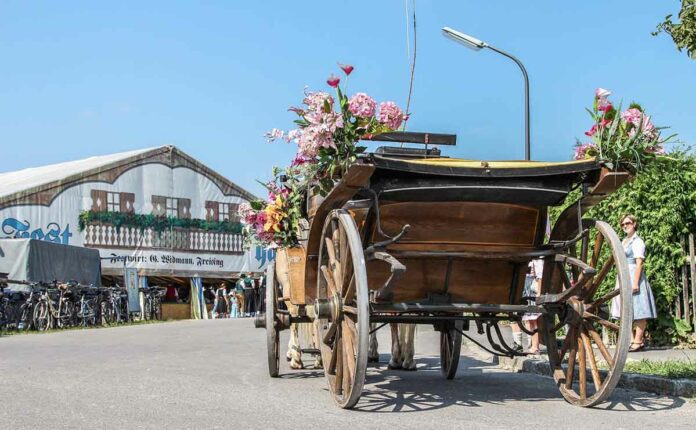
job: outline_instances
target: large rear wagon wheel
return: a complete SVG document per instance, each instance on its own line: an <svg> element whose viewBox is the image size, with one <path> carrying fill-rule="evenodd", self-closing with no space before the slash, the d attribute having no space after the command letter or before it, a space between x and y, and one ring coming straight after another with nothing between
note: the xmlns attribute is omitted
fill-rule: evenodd
<svg viewBox="0 0 696 430"><path fill-rule="evenodd" d="M456 376L461 350L462 339L463 321L454 321L445 326L440 333L440 350L441 372L446 379L451 380Z"/></svg>
<svg viewBox="0 0 696 430"><path fill-rule="evenodd" d="M558 315L546 315L543 320L543 332L554 377L564 398L570 403L578 406L591 407L605 400L613 391L622 373L632 336L633 311L632 304L632 289L628 265L621 241L613 229L603 221L583 220L583 227L586 232L582 240L570 249L569 253L597 270L591 281L584 284L578 294L571 296L565 303L563 311ZM549 277L548 283L554 292L562 291L584 280L579 269L566 263L554 263L548 260L547 265L554 265L544 268L544 278ZM557 341L557 332L565 326L566 335L562 341ZM612 315L612 305L620 315ZM599 369L607 369L606 374Z"/></svg>
<svg viewBox="0 0 696 430"><path fill-rule="evenodd" d="M325 222L322 234L318 267L317 300L315 304L321 353L329 389L336 404L342 408L353 408L360 398L365 378L369 338L369 312L367 276L363 249L358 230L352 217L344 210L337 210L330 213Z"/></svg>
<svg viewBox="0 0 696 430"><path fill-rule="evenodd" d="M267 338L267 352L269 375L272 377L278 377L279 373L279 334L278 323L276 319L276 314L278 307L278 287L275 272L276 263L273 259L268 265L266 271L266 284L265 323Z"/></svg>

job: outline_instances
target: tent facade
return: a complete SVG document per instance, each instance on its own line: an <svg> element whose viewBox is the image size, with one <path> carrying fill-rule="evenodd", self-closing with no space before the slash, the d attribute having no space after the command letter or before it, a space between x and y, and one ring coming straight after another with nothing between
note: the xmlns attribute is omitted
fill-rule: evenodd
<svg viewBox="0 0 696 430"><path fill-rule="evenodd" d="M140 276L164 276L218 278L236 277L241 272L262 272L273 255L272 251L262 248L244 249L237 211L239 205L253 198L251 194L173 146L153 148L0 174L0 238L26 238L88 248L98 251L102 260L102 272L106 275L122 275L124 267L136 267Z"/></svg>

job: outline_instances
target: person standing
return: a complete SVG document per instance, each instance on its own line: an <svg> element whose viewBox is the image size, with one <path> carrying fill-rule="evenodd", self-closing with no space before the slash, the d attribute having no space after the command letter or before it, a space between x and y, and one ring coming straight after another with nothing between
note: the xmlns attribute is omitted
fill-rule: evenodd
<svg viewBox="0 0 696 430"><path fill-rule="evenodd" d="M236 288L232 288L229 293L228 296L229 297L228 301L230 305L230 313L229 317L232 318L238 318L239 316L239 303L237 295Z"/></svg>
<svg viewBox="0 0 696 430"><path fill-rule="evenodd" d="M643 265L645 260L645 242L637 235L638 223L637 218L630 214L622 216L620 223L622 229L626 235L622 243L628 262L632 290L633 316L634 325L633 330L633 338L628 352L641 351L644 347L644 335L648 319L655 319L657 315L654 297L649 283L646 277ZM611 313L613 318L620 318L620 304L617 296L612 302Z"/></svg>
<svg viewBox="0 0 696 430"><path fill-rule="evenodd" d="M244 317L245 306L244 293L244 284L246 276L245 274L240 274L240 277L237 282L235 287L237 296L240 315L240 317Z"/></svg>
<svg viewBox="0 0 696 430"><path fill-rule="evenodd" d="M527 299L530 306L535 304L535 298L539 295L543 271L543 259L536 259L529 262L529 271L526 277L523 298ZM529 348L527 352L530 354L537 355L540 353L539 344L540 346L538 328L538 320L541 315L540 313L526 313L521 319L526 325L528 331L535 333L531 335Z"/></svg>
<svg viewBox="0 0 696 430"><path fill-rule="evenodd" d="M248 274L244 280L244 285L243 289L244 293L244 312L246 317L252 316L255 311L255 288L254 281Z"/></svg>

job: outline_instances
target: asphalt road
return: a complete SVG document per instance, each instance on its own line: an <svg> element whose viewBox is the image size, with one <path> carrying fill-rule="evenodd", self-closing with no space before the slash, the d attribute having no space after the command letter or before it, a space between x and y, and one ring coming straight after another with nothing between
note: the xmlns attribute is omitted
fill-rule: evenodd
<svg viewBox="0 0 696 430"><path fill-rule="evenodd" d="M534 375L509 373L467 356L461 358L458 376L452 381L445 381L439 373L438 338L429 328L420 328L417 336L418 372L390 371L386 369L387 354L382 355L381 364L369 367L365 389L355 411L338 410L329 396L322 371L281 369L282 378L270 379L267 374L264 330L254 328L250 319L237 320L187 321L159 324L0 337L0 429L66 428L115 429L157 428L292 429L351 429L548 428L629 429L646 428L696 428L696 402L616 389L610 401L592 410L569 405L560 396L551 379ZM382 331L380 351L388 352L387 331Z"/></svg>

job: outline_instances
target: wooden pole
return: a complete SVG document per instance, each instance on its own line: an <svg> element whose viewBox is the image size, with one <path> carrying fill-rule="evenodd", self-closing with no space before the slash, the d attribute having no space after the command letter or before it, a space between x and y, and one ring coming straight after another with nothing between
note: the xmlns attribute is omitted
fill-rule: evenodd
<svg viewBox="0 0 696 430"><path fill-rule="evenodd" d="M691 279L691 283L692 313L692 317L694 320L694 325L691 326L696 325L696 259L694 243L694 236L691 232L689 235L689 259ZM686 301L684 306L688 308L688 301Z"/></svg>
<svg viewBox="0 0 696 430"><path fill-rule="evenodd" d="M681 296L679 296L679 312L678 317L681 318L683 317L687 322L690 321L689 312L688 289L689 289L687 272L688 258L687 256L688 254L685 243L685 236L680 240L683 256L684 254L684 260L681 266L681 273L682 289Z"/></svg>

